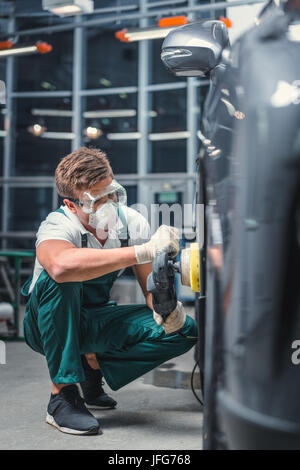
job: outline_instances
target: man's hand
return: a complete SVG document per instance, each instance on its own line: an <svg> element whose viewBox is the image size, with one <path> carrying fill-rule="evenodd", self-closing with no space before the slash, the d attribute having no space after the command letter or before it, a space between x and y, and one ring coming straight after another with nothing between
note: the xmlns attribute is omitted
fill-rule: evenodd
<svg viewBox="0 0 300 470"><path fill-rule="evenodd" d="M139 263L147 261L152 261L159 251L165 251L169 253L172 257L176 256L179 250L179 229L165 225L161 225L158 229L148 242L141 245L136 245L134 246L137 262Z"/></svg>
<svg viewBox="0 0 300 470"><path fill-rule="evenodd" d="M166 334L172 333L180 329L184 324L186 320L186 314L183 306L181 302L177 300L177 306L170 314L164 322L162 316L153 311L153 317L157 324L163 327Z"/></svg>
<svg viewBox="0 0 300 470"><path fill-rule="evenodd" d="M153 311L153 308L152 295L149 291L145 297L147 306Z"/></svg>

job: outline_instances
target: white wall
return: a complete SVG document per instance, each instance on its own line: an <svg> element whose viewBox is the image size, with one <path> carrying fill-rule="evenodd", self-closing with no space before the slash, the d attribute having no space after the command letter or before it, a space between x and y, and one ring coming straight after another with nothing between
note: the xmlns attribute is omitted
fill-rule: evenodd
<svg viewBox="0 0 300 470"><path fill-rule="evenodd" d="M227 8L227 17L233 22L233 27L228 30L231 44L244 32L248 29L253 26L255 17L260 12L264 5L264 3L257 3L259 4L249 5ZM229 3L235 0L228 0Z"/></svg>

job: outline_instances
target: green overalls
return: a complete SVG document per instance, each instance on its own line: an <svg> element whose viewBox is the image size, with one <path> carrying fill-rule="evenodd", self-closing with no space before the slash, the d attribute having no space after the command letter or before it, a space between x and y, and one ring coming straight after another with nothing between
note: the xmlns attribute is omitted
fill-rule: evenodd
<svg viewBox="0 0 300 470"><path fill-rule="evenodd" d="M95 352L103 375L111 390L117 390L166 361L187 352L196 342L197 328L195 321L189 315L179 333L166 334L161 326L157 325L153 318L153 312L144 304L119 306L113 301L109 301L110 290L120 271L113 272L88 281L57 283L43 270L37 280L27 302L23 330L26 343L34 350L45 355L51 379L54 383L77 383L85 380L80 355ZM28 291L31 283L31 279L23 285L22 294L28 297ZM82 244L86 246L86 238Z"/></svg>

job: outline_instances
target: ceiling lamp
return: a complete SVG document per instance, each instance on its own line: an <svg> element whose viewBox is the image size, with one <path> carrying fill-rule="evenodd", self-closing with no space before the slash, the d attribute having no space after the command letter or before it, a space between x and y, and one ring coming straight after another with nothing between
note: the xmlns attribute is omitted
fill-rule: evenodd
<svg viewBox="0 0 300 470"><path fill-rule="evenodd" d="M177 27L188 23L187 16L177 16L175 17L162 18L158 23L158 27L142 28L128 29L130 30L124 29L116 32L114 36L122 42L130 42L143 40L148 39L153 39L162 38L166 37L168 33Z"/></svg>
<svg viewBox="0 0 300 470"><path fill-rule="evenodd" d="M22 55L33 54L37 53L44 54L49 52L52 50L52 46L45 42L38 41L35 45L26 46L12 47L12 45L9 47L5 47L1 48L1 42L0 45L0 58L2 57L6 57L14 55ZM10 41L4 41L8 43Z"/></svg>
<svg viewBox="0 0 300 470"><path fill-rule="evenodd" d="M39 137L47 130L45 126L41 123L35 122L32 126L28 127L28 131L32 134L37 137Z"/></svg>
<svg viewBox="0 0 300 470"><path fill-rule="evenodd" d="M100 137L103 133L98 124L97 123L93 123L92 125L86 127L84 131L84 134L90 139L96 139Z"/></svg>
<svg viewBox="0 0 300 470"><path fill-rule="evenodd" d="M72 16L77 14L92 13L94 9L94 0L43 0L42 5L44 10L48 10L55 14L59 16Z"/></svg>

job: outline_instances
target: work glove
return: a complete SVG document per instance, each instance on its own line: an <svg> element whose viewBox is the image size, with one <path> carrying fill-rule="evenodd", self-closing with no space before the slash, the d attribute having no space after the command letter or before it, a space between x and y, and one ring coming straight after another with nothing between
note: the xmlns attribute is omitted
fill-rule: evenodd
<svg viewBox="0 0 300 470"><path fill-rule="evenodd" d="M164 322L162 316L153 311L153 317L156 322L158 325L163 327L166 334L172 333L180 329L184 324L186 320L186 313L182 304L180 301L177 301L177 306L169 315Z"/></svg>
<svg viewBox="0 0 300 470"><path fill-rule="evenodd" d="M165 225L161 225L148 242L141 245L135 245L134 247L137 260L138 264L147 261L151 262L160 251L165 251L169 253L172 257L176 256L179 250L179 229Z"/></svg>

